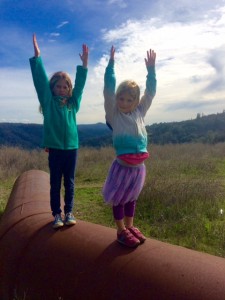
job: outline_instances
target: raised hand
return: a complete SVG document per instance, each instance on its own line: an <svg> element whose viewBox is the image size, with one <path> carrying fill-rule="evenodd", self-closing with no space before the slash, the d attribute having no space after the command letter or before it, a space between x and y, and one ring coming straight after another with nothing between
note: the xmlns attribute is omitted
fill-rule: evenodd
<svg viewBox="0 0 225 300"><path fill-rule="evenodd" d="M79 55L83 64L83 67L86 68L87 68L88 62L88 58L89 50L87 45L85 44L83 44L82 47L83 51L81 55L80 53Z"/></svg>
<svg viewBox="0 0 225 300"><path fill-rule="evenodd" d="M37 35L33 34L33 41L34 51L34 55L35 57L39 57L40 55L40 51L37 41L36 36Z"/></svg>
<svg viewBox="0 0 225 300"><path fill-rule="evenodd" d="M115 47L112 45L110 52L110 59L113 60L114 60L115 51Z"/></svg>
<svg viewBox="0 0 225 300"><path fill-rule="evenodd" d="M147 58L145 58L145 63L147 68L150 66L155 66L156 54L154 51L155 50L149 49L151 50L147 51Z"/></svg>

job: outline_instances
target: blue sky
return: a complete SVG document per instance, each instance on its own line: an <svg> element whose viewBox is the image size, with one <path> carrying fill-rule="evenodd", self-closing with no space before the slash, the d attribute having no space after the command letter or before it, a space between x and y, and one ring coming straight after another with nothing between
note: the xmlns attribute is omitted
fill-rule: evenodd
<svg viewBox="0 0 225 300"><path fill-rule="evenodd" d="M80 62L79 54L85 42L89 47L89 72L80 110L77 116L78 124L91 124L104 121L103 92L103 81L104 71L108 61L108 55L112 44L116 47L116 66L117 84L126 79L132 79L138 82L143 93L145 85L146 71L144 60L147 50L154 49L157 54L156 68L158 85L156 96L145 120L147 125L156 123L194 119L198 113L205 115L222 112L225 108L225 0L210 1L206 0L144 0L140 1L132 0L92 0L80 1L66 0L62 1L48 0L38 0L34 1L22 0L0 0L0 84L1 88L0 99L1 106L0 113L0 122L42 123L42 116L38 111L38 102L30 73L29 58L33 56L32 33L36 33L48 76L59 70L67 71L74 81L76 67Z"/></svg>

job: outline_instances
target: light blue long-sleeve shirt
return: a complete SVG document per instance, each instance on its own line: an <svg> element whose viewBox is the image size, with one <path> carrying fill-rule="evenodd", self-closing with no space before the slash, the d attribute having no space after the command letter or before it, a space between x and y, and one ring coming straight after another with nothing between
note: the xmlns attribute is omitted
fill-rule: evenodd
<svg viewBox="0 0 225 300"><path fill-rule="evenodd" d="M106 115L106 122L112 127L113 131L113 145L116 151L116 155L129 154L134 154L138 153L147 152L147 134L144 122L144 118L147 112L151 105L153 99L156 93L156 82L155 67L148 67L148 72L146 82L146 88L144 94L135 110L130 113L124 113L119 110L116 105L116 95L115 97L116 79L114 69L114 61L110 59L107 67L106 67L104 79L104 97L105 101L104 104Z"/></svg>

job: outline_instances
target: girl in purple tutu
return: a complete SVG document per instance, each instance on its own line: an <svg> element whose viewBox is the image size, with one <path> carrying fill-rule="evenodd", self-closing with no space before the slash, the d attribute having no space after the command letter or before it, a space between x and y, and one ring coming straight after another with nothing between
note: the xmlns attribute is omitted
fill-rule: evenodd
<svg viewBox="0 0 225 300"><path fill-rule="evenodd" d="M103 188L103 196L106 203L111 205L116 226L117 226L117 241L125 246L133 248L144 242L146 239L139 229L134 226L134 219L136 203L145 181L146 171L144 162L149 156L147 149L147 134L144 122L144 118L149 108L156 93L156 82L155 67L156 53L152 50L147 51L147 56L145 59L145 63L147 70L146 88L144 94L140 100L140 89L136 82L129 80L123 81L116 90L116 81L114 69L114 63L115 49L112 45L110 52L110 58L105 71L104 80L104 104L106 115L106 123L112 130L113 134L113 144L116 153L116 157L112 164Z"/></svg>

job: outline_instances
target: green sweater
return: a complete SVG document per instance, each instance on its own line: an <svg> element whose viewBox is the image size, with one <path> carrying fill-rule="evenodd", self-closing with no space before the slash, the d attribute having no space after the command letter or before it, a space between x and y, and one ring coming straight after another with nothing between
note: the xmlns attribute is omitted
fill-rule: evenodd
<svg viewBox="0 0 225 300"><path fill-rule="evenodd" d="M41 57L33 57L29 60L30 62L31 70L34 84L40 104L42 108L44 119L44 124L43 147L65 150L76 149L79 147L79 143L76 119L76 114L79 109L83 91L85 85L87 74L87 69L77 65L77 69L75 83L73 90L72 95L68 100L67 104L63 105L61 96L53 96L49 84L49 80L46 74L44 66Z"/></svg>

